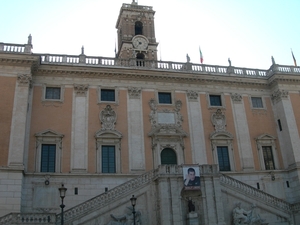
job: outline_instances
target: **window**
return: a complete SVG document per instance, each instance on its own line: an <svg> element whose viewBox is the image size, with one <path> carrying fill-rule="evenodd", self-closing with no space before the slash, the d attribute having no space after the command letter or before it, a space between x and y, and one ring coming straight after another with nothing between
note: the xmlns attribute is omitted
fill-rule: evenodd
<svg viewBox="0 0 300 225"><path fill-rule="evenodd" d="M228 147L226 146L218 146L217 149L218 158L219 168L220 171L229 171L231 170L230 165L230 163L228 151Z"/></svg>
<svg viewBox="0 0 300 225"><path fill-rule="evenodd" d="M57 100L61 99L61 88L59 87L46 87L45 95L45 99L53 99Z"/></svg>
<svg viewBox="0 0 300 225"><path fill-rule="evenodd" d="M116 168L115 151L115 146L102 146L102 172L105 173L116 173Z"/></svg>
<svg viewBox="0 0 300 225"><path fill-rule="evenodd" d="M64 135L56 132L52 130L49 129L35 134L36 140L36 152L35 171L38 172L61 172L61 163L60 163L62 148L62 140L64 136Z"/></svg>
<svg viewBox="0 0 300 225"><path fill-rule="evenodd" d="M164 92L160 92L158 93L159 103L162 104L172 104L172 98L171 93Z"/></svg>
<svg viewBox="0 0 300 225"><path fill-rule="evenodd" d="M143 23L139 21L138 20L135 24L135 35L143 35Z"/></svg>
<svg viewBox="0 0 300 225"><path fill-rule="evenodd" d="M282 127L280 119L277 120L278 124L279 130L282 131Z"/></svg>
<svg viewBox="0 0 300 225"><path fill-rule="evenodd" d="M219 95L209 95L210 105L211 106L222 106L221 96Z"/></svg>
<svg viewBox="0 0 300 225"><path fill-rule="evenodd" d="M42 144L41 161L41 167L40 171L43 172L55 172L56 162L56 145L54 144Z"/></svg>
<svg viewBox="0 0 300 225"><path fill-rule="evenodd" d="M174 150L170 148L166 148L162 150L161 155L161 164L177 164L177 159L176 154Z"/></svg>
<svg viewBox="0 0 300 225"><path fill-rule="evenodd" d="M266 170L274 170L275 168L274 161L273 157L272 148L271 146L262 146L263 155L265 167Z"/></svg>
<svg viewBox="0 0 300 225"><path fill-rule="evenodd" d="M113 89L101 89L101 101L107 101L114 102L115 100L115 90Z"/></svg>
<svg viewBox="0 0 300 225"><path fill-rule="evenodd" d="M260 162L260 166L262 170L274 170L279 168L279 162L278 155L276 147L276 138L273 136L269 134L262 134L256 138L257 149Z"/></svg>
<svg viewBox="0 0 300 225"><path fill-rule="evenodd" d="M263 108L263 102L261 97L251 97L252 107L255 108Z"/></svg>

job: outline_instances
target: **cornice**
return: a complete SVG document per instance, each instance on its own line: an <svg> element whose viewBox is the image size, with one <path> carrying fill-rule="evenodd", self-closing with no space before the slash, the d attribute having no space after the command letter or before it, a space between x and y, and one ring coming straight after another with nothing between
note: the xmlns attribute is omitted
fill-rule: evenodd
<svg viewBox="0 0 300 225"><path fill-rule="evenodd" d="M30 67L33 69L31 70L36 70L39 64L39 61L40 59L38 55L34 55L22 53L15 54L1 53L0 56L0 65L7 66L21 66Z"/></svg>
<svg viewBox="0 0 300 225"><path fill-rule="evenodd" d="M198 73L200 74L172 71L163 71L155 69L132 69L116 67L111 68L103 67L102 68L74 66L62 66L44 65L40 65L36 72L35 72L34 76L54 76L61 77L84 78L101 78L133 80L163 82L188 83L215 84L231 85L240 86L250 86L269 87L268 79L231 76L217 75Z"/></svg>

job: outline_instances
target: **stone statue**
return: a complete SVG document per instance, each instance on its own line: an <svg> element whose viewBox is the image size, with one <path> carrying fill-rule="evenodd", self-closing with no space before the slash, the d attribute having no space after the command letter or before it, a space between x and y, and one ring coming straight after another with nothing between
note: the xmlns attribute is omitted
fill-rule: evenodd
<svg viewBox="0 0 300 225"><path fill-rule="evenodd" d="M272 56L271 55L272 65L276 64L275 61L274 57Z"/></svg>
<svg viewBox="0 0 300 225"><path fill-rule="evenodd" d="M265 223L265 220L261 218L257 211L256 210L257 208L255 204L253 204L251 205L251 209L248 211L247 211L242 208L241 207L241 202L237 203L235 208L233 210L233 221L234 225L239 225L243 224L252 225L262 225L267 224L269 223Z"/></svg>
<svg viewBox="0 0 300 225"><path fill-rule="evenodd" d="M189 197L188 200L188 206L189 214L191 212L195 212L195 206L193 202L191 197Z"/></svg>
<svg viewBox="0 0 300 225"><path fill-rule="evenodd" d="M265 224L264 221L265 223L265 219L261 219L261 218L256 209L257 209L257 208L255 204L252 204L251 207L251 211L248 217L248 221L249 223L247 224L252 225L260 225Z"/></svg>
<svg viewBox="0 0 300 225"><path fill-rule="evenodd" d="M31 33L28 37L28 41L27 44L32 45L32 38Z"/></svg>
<svg viewBox="0 0 300 225"><path fill-rule="evenodd" d="M186 55L187 61L188 64L190 62L190 58L188 54Z"/></svg>
<svg viewBox="0 0 300 225"><path fill-rule="evenodd" d="M136 211L135 216L135 224L134 222L133 214L132 211L132 207L126 207L127 209L125 214L120 216L116 216L112 214L110 215L114 220L115 221L111 221L106 225L131 225L136 224L137 225L141 225L140 216L141 218L141 213L140 211Z"/></svg>
<svg viewBox="0 0 300 225"><path fill-rule="evenodd" d="M233 221L234 225L247 224L248 220L248 213L249 215L251 211L247 211L242 208L241 207L241 203L239 203L241 202L237 203L235 208L233 210Z"/></svg>
<svg viewBox="0 0 300 225"><path fill-rule="evenodd" d="M228 60L229 66L231 66L231 61L229 57Z"/></svg>

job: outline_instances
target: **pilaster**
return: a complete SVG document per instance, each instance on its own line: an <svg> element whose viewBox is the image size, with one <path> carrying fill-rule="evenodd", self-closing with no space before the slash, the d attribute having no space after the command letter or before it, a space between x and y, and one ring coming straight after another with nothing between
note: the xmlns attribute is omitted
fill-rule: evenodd
<svg viewBox="0 0 300 225"><path fill-rule="evenodd" d="M31 74L22 74L17 76L17 82L14 97L13 113L12 118L9 147L8 166L11 167L20 169L24 170L24 161L23 163L24 155L24 151L25 147L24 145L25 141L26 127L26 123L28 104L29 89L32 77L31 78Z"/></svg>
<svg viewBox="0 0 300 225"><path fill-rule="evenodd" d="M234 118L234 122L236 133L236 138L241 159L242 167L243 171L250 170L254 170L254 163L252 150L250 138L249 129L247 122L246 114L242 96L240 94L236 93L235 94L231 94L232 104L232 109Z"/></svg>
<svg viewBox="0 0 300 225"><path fill-rule="evenodd" d="M72 168L72 172L87 172L88 143L88 133L87 135L88 127L88 85L80 85L74 84L73 104L72 117L72 148L71 146L72 152L72 162L71 166Z"/></svg>
<svg viewBox="0 0 300 225"><path fill-rule="evenodd" d="M195 164L199 163L200 164L207 164L206 150L204 129L203 126L203 120L201 108L200 103L200 99L197 92L193 91L188 91L187 94L187 102L188 114L189 120L190 134L192 149L193 159L192 163Z"/></svg>
<svg viewBox="0 0 300 225"><path fill-rule="evenodd" d="M140 172L145 171L145 153L144 148L143 117L141 95L141 88L130 87L128 90L128 105L127 109L128 119L128 135L128 140L130 167L131 172Z"/></svg>

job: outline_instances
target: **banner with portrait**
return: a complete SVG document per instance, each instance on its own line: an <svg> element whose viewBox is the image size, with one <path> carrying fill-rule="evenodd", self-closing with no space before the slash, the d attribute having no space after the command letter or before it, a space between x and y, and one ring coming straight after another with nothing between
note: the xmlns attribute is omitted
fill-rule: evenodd
<svg viewBox="0 0 300 225"><path fill-rule="evenodd" d="M183 165L183 177L184 189L187 190L200 190L200 174L199 165L195 165L193 164L191 165Z"/></svg>

